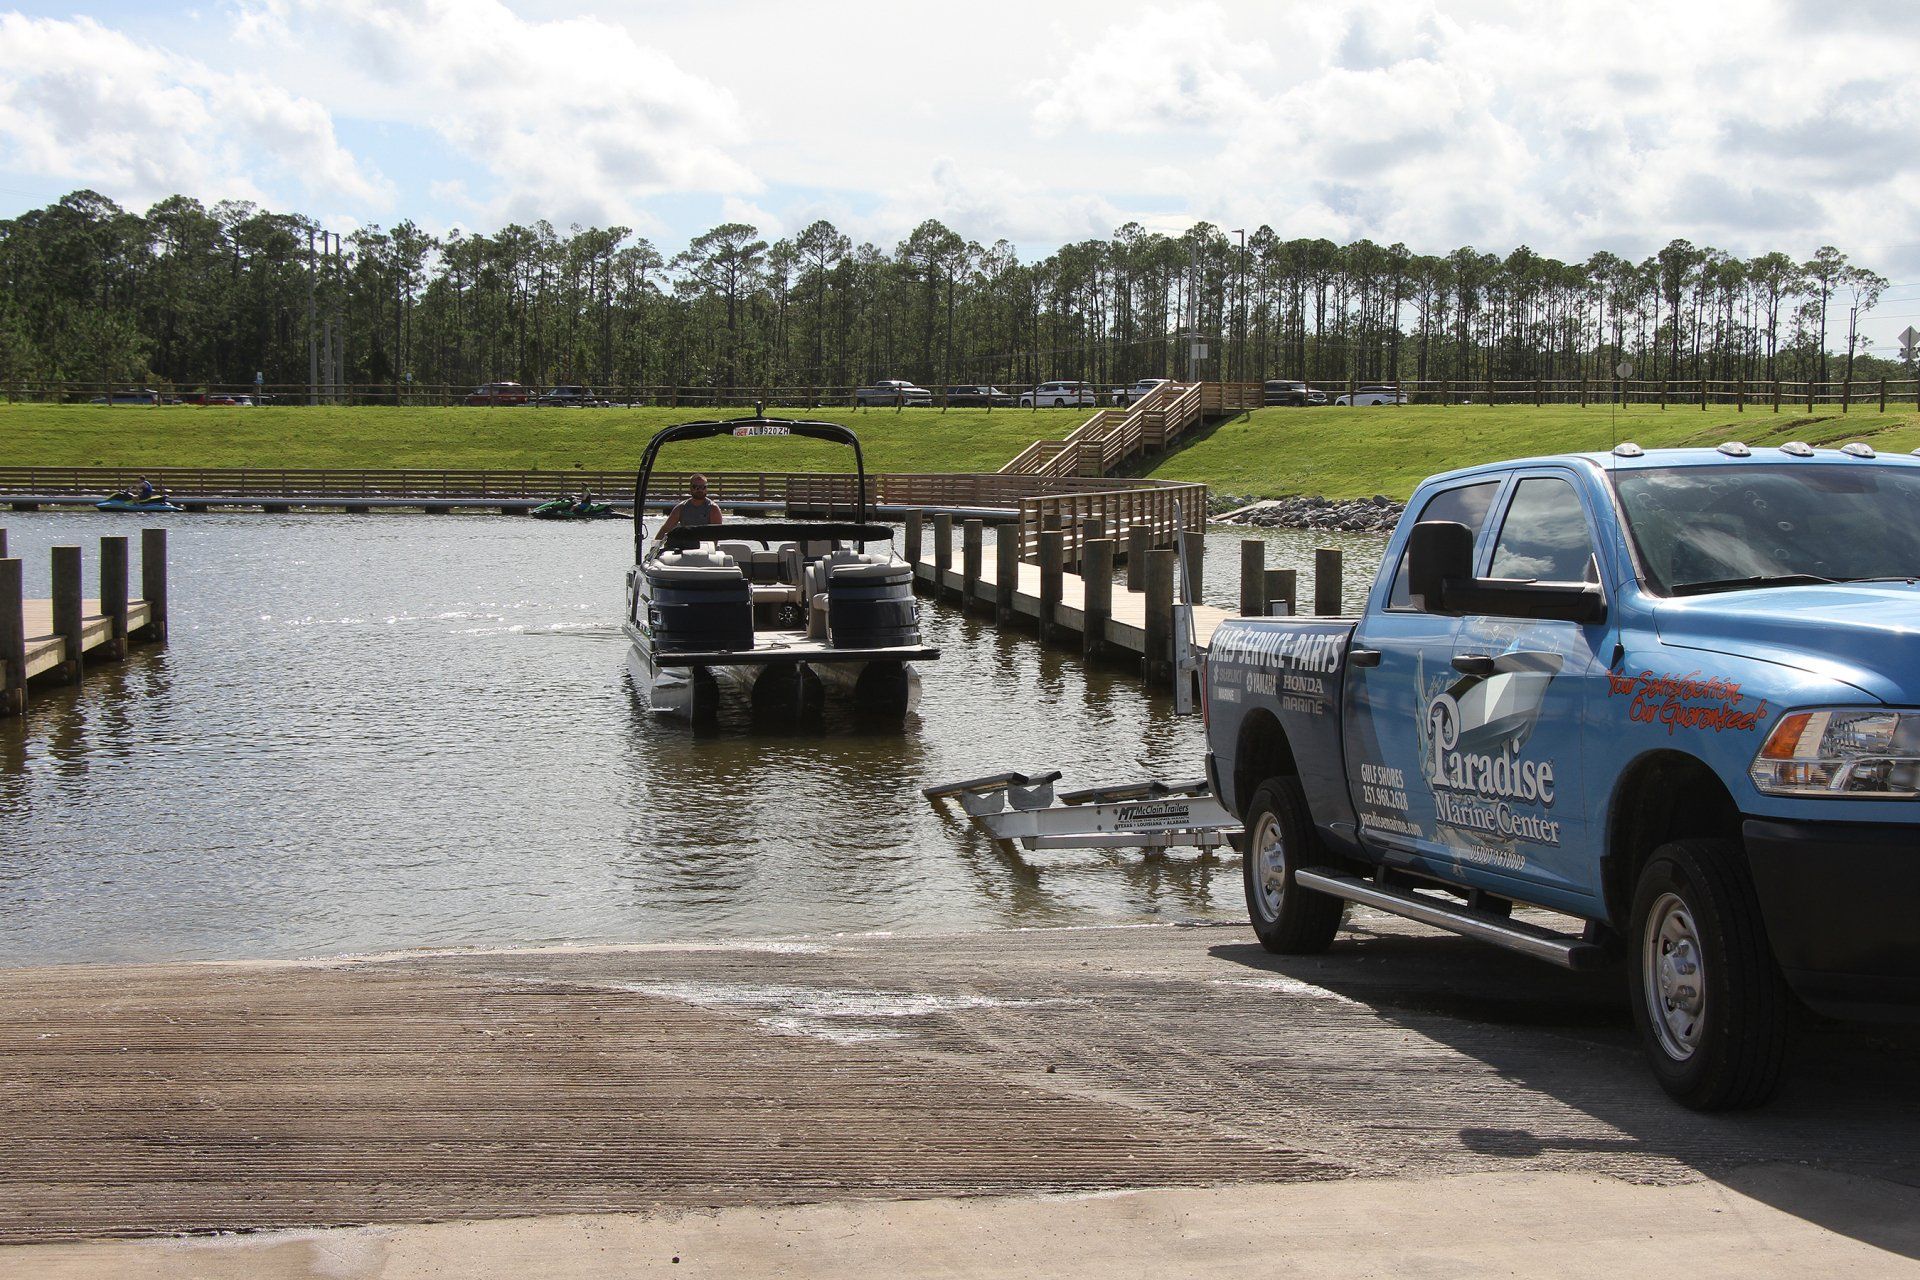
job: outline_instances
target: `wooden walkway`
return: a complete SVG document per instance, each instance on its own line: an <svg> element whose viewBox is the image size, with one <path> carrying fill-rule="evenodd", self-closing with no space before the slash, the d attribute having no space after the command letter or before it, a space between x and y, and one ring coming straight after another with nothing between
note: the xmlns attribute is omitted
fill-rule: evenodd
<svg viewBox="0 0 1920 1280"><path fill-rule="evenodd" d="M22 602L25 639L25 673L29 680L61 668L68 659L66 639L57 633L54 626L54 609L52 600L27 600ZM81 653L112 647L115 636L115 621L112 615L104 612L99 599L82 599L81 604L82 630ZM128 633L143 632L152 620L153 608L146 600L128 602L126 628Z"/></svg>
<svg viewBox="0 0 1920 1280"><path fill-rule="evenodd" d="M1102 633L1092 638L1092 644L1109 650L1146 656L1148 641L1148 592L1126 589L1123 582L1114 583ZM1062 573L1059 603L1054 607L1051 624L1055 631L1081 636L1084 644L1088 625L1087 582L1079 574ZM980 575L968 600L966 577L962 568L948 568L939 584L940 595L960 598L963 605L993 608L999 596L997 564L983 561ZM1016 615L1040 621L1042 610L1042 568L1022 561L1014 587L1013 608ZM1198 603L1192 607L1196 646L1205 650L1219 624L1234 616L1229 610ZM916 579L932 588L938 571L933 563L922 562L915 566Z"/></svg>
<svg viewBox="0 0 1920 1280"><path fill-rule="evenodd" d="M77 682L93 658L124 658L132 641L164 642L167 630L166 534L161 528L142 531L139 599L129 592L129 539L120 535L100 539L98 595L82 596L83 559L78 545L51 548L52 599L24 599L22 562L7 555L6 531L0 528L0 715L25 713L33 683Z"/></svg>

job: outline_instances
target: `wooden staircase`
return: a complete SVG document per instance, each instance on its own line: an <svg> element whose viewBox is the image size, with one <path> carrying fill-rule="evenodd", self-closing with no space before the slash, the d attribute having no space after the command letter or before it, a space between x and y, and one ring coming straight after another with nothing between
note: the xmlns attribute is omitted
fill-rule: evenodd
<svg viewBox="0 0 1920 1280"><path fill-rule="evenodd" d="M1263 405L1262 383L1183 383L1167 382L1128 407L1098 410L1063 440L1037 441L1000 469L1001 473L1053 478L1106 476L1143 452L1162 452L1183 436L1213 422Z"/></svg>

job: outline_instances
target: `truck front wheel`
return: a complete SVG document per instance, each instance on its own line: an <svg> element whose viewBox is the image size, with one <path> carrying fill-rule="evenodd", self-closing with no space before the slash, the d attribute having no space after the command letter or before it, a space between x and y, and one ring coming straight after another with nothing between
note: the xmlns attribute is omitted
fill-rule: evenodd
<svg viewBox="0 0 1920 1280"><path fill-rule="evenodd" d="M1340 898L1299 887L1293 876L1297 868L1312 865L1321 847L1297 777L1273 777L1256 788L1245 813L1246 851L1243 860L1243 874L1250 921L1261 944L1267 951L1282 954L1311 954L1325 951L1337 934L1345 904Z"/></svg>
<svg viewBox="0 0 1920 1280"><path fill-rule="evenodd" d="M1632 1012L1656 1077L1669 1094L1686 1106L1702 1111L1749 1108L1765 1102L1776 1089L1787 1054L1793 1002L1769 946L1755 892L1736 841L1688 838L1658 847L1640 874L1633 907L1629 975Z"/></svg>

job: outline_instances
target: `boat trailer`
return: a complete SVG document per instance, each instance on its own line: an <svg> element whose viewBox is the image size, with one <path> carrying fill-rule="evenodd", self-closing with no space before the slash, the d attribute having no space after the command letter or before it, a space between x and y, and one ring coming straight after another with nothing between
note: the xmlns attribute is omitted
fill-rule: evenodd
<svg viewBox="0 0 1920 1280"><path fill-rule="evenodd" d="M1105 785L1055 794L1060 770L1027 773L1007 771L922 789L922 795L935 804L957 799L966 815L996 842L1037 850L1072 848L1215 849L1223 845L1242 846L1242 829L1238 818L1221 805L1204 778L1170 782L1154 780ZM1193 623L1193 586L1187 563L1185 538L1178 538L1174 612L1175 714L1194 715L1197 689L1203 670ZM1184 528L1180 504L1174 502L1174 527Z"/></svg>
<svg viewBox="0 0 1920 1280"><path fill-rule="evenodd" d="M1212 850L1222 845L1239 845L1240 822L1214 798L1204 778L1164 783L1156 780L1100 786L1056 793L1059 770L1030 773L1010 771L924 788L922 794L934 804L956 799L967 816L996 842L1016 844L1030 851L1073 848L1144 848L1193 847Z"/></svg>

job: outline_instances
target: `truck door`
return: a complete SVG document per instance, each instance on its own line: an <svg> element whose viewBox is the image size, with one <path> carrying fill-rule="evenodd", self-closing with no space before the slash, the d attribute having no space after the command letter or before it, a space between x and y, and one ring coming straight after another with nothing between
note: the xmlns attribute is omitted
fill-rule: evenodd
<svg viewBox="0 0 1920 1280"><path fill-rule="evenodd" d="M1441 836L1456 872L1473 866L1549 890L1543 897L1593 894L1598 863L1587 846L1581 725L1593 682L1602 678L1608 624L1469 615L1461 620L1451 664L1458 679L1447 689L1433 694L1427 719L1432 732L1428 770ZM1572 473L1557 468L1518 472L1503 497L1481 551L1484 577L1557 582L1601 581L1594 525Z"/></svg>
<svg viewBox="0 0 1920 1280"><path fill-rule="evenodd" d="M1447 687L1458 676L1450 666L1462 619L1428 611L1424 602L1410 593L1404 536L1414 522L1403 522L1396 567L1391 577L1381 574L1352 642L1343 694L1346 770L1362 841L1394 861L1441 854L1433 795L1423 782L1427 735L1424 717L1431 691ZM1433 494L1420 509L1418 520L1445 520L1465 524L1480 536L1505 478L1498 476L1468 481Z"/></svg>

